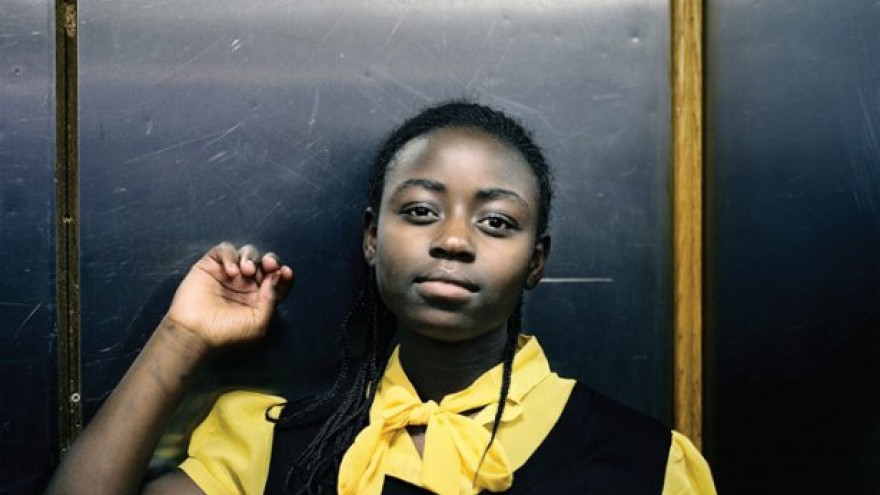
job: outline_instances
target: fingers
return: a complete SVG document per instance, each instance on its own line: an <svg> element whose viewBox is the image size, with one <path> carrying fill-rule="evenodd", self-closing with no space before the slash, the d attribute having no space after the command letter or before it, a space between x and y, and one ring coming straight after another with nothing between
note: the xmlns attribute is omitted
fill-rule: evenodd
<svg viewBox="0 0 880 495"><path fill-rule="evenodd" d="M294 273L291 267L282 264L278 269L266 274L266 278L260 286L260 290L261 298L272 303L276 304L285 298L293 284L294 278Z"/></svg>
<svg viewBox="0 0 880 495"><path fill-rule="evenodd" d="M247 244L238 250L239 265L242 275L249 277L259 276L259 267L260 259L258 250L253 245Z"/></svg>
<svg viewBox="0 0 880 495"><path fill-rule="evenodd" d="M268 252L262 256L260 265L262 270L266 273L270 273L275 271L281 268L283 264L277 255L273 252Z"/></svg>
<svg viewBox="0 0 880 495"><path fill-rule="evenodd" d="M275 302L282 300L286 295L292 285L294 277L293 271L291 267L283 263L274 252L267 252L261 259L260 268L266 279L264 284L261 284L261 291L265 290L264 296Z"/></svg>
<svg viewBox="0 0 880 495"><path fill-rule="evenodd" d="M277 273L278 273L278 277L275 282L275 290L277 301L283 300L286 296L294 282L294 273L291 267L286 265L282 265Z"/></svg>
<svg viewBox="0 0 880 495"><path fill-rule="evenodd" d="M273 277L270 284L280 299L284 297L292 284L293 280L293 271L290 266L284 264L274 252L267 252L261 256L259 250L251 244L247 244L237 249L233 244L224 241L213 248L206 255L223 267L226 277L230 279L240 275L246 278L254 279L259 286L270 276L277 273L277 277Z"/></svg>
<svg viewBox="0 0 880 495"><path fill-rule="evenodd" d="M222 242L208 251L205 256L199 264L203 263L207 260L211 260L222 267L223 271L227 278L231 278L236 276L240 273L238 265L239 256L235 247L231 244L227 242Z"/></svg>
<svg viewBox="0 0 880 495"><path fill-rule="evenodd" d="M210 250L206 255L222 266L227 277L231 278L240 274L246 277L252 277L258 272L259 262L259 253L255 247L249 244L238 249L232 244L228 242L222 242Z"/></svg>

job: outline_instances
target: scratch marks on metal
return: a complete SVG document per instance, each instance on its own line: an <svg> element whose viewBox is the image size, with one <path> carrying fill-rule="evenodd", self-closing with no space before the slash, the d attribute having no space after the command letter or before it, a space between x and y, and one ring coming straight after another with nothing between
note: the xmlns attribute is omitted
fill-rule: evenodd
<svg viewBox="0 0 880 495"><path fill-rule="evenodd" d="M13 334L13 338L16 338L25 326L33 317L36 313L42 306L43 302L42 301L37 304L23 320L19 325L15 332Z"/></svg>
<svg viewBox="0 0 880 495"><path fill-rule="evenodd" d="M125 166L148 158L150 158L159 155L165 152L180 148L203 140L215 136L216 133L209 134L175 143L157 150L136 156L124 162Z"/></svg>
<svg viewBox="0 0 880 495"><path fill-rule="evenodd" d="M865 100L865 96L864 91L860 89L858 93L859 95L859 100L863 122L864 145L869 155L869 159L874 159L880 161L880 148L874 128L874 123L869 108L868 104Z"/></svg>
<svg viewBox="0 0 880 495"><path fill-rule="evenodd" d="M465 85L465 91L470 92L472 87L478 83L481 85L485 84L484 69L484 64L478 64L475 69L473 74ZM494 34L500 19L495 19L489 27L483 41L483 46L489 46L489 43ZM496 74L500 65L506 57L506 53L509 49L511 44L509 40L503 52L502 52L492 70L488 75L489 78Z"/></svg>
<svg viewBox="0 0 880 495"><path fill-rule="evenodd" d="M497 74L502 66L506 60L512 46L514 42L513 38L508 39L496 61L492 70L493 74Z"/></svg>
<svg viewBox="0 0 880 495"><path fill-rule="evenodd" d="M880 221L877 192L880 188L880 149L870 106L863 91L861 89L858 93L861 117L860 133L861 149L857 152L849 150L849 163L854 182L851 192L857 207L867 212Z"/></svg>
<svg viewBox="0 0 880 495"><path fill-rule="evenodd" d="M138 319L145 308L150 298L145 298L141 303L136 310L134 314L129 321L125 329L122 334L124 335L128 335L130 331Z"/></svg>
<svg viewBox="0 0 880 495"><path fill-rule="evenodd" d="M316 123L316 119L319 106L320 102L320 85L315 90L315 94L312 108L309 121L308 123L309 133L313 132L313 128Z"/></svg>
<svg viewBox="0 0 880 495"><path fill-rule="evenodd" d="M336 30L342 21L342 16L339 16L333 23L328 30L321 39L321 43L324 44Z"/></svg>
<svg viewBox="0 0 880 495"><path fill-rule="evenodd" d="M305 175L289 167L285 167L280 169L299 179L313 187L315 190L322 191L324 190L324 187L309 178Z"/></svg>
<svg viewBox="0 0 880 495"><path fill-rule="evenodd" d="M406 83L392 76L386 72L381 70L379 67L375 66L373 70L376 75L380 76L398 87L422 99L427 102L433 100L427 94L417 89L416 87Z"/></svg>
<svg viewBox="0 0 880 495"><path fill-rule="evenodd" d="M245 118L233 125L225 131L215 138L205 143L205 146L210 146L222 140L228 136L239 128L249 119Z"/></svg>
<svg viewBox="0 0 880 495"><path fill-rule="evenodd" d="M172 5L176 3L180 3L180 0L169 0L165 1L160 1L142 5L140 8L143 10L147 10L152 9L156 7L163 7L168 5Z"/></svg>
<svg viewBox="0 0 880 495"><path fill-rule="evenodd" d="M492 98L494 100L509 108L514 108L521 112L531 114L533 118L541 120L547 127L557 134L561 134L562 132L541 110L533 106L527 105L521 102L500 96L499 94L492 93L488 93Z"/></svg>
<svg viewBox="0 0 880 495"><path fill-rule="evenodd" d="M150 158L154 157L166 152L184 147L207 139L211 139L205 143L204 146L210 146L215 144L227 137L243 125L249 119L245 118L224 131L219 133L215 132L206 134L178 142L150 152L135 156L124 162L127 165ZM217 159L222 158L215 155L213 158Z"/></svg>
<svg viewBox="0 0 880 495"><path fill-rule="evenodd" d="M11 121L11 123L21 123L38 122L42 122L51 121L53 117L43 116L36 116L34 117L29 117L16 119Z"/></svg>
<svg viewBox="0 0 880 495"><path fill-rule="evenodd" d="M388 47L401 25L407 13L403 12L397 19L394 25L390 31L384 42L382 46L383 51Z"/></svg>
<svg viewBox="0 0 880 495"><path fill-rule="evenodd" d="M252 225L250 229L250 233L252 234L258 230L265 222L268 219L281 207L282 203L280 202L276 202L273 207L266 212L259 220Z"/></svg>
<svg viewBox="0 0 880 495"><path fill-rule="evenodd" d="M133 105L124 108L115 116L104 121L108 124L116 122L128 118L137 113L144 110L149 108L148 102L140 102Z"/></svg>
<svg viewBox="0 0 880 495"><path fill-rule="evenodd" d="M220 37L207 45L182 63L176 66L166 73L154 80L148 85L152 86L161 83L182 71L202 57L218 44L222 40L226 38Z"/></svg>
<svg viewBox="0 0 880 495"><path fill-rule="evenodd" d="M484 39L484 43L488 43L489 41L492 37L499 22L498 18L494 19L488 30Z"/></svg>
<svg viewBox="0 0 880 495"><path fill-rule="evenodd" d="M319 217L321 213L321 211L315 211L312 213L307 217L299 221L298 224L300 228L303 226L308 224Z"/></svg>
<svg viewBox="0 0 880 495"><path fill-rule="evenodd" d="M122 212L128 209L139 205L140 204L144 203L144 199L136 199L138 200L129 201L125 203L108 210L108 214L114 215Z"/></svg>
<svg viewBox="0 0 880 495"><path fill-rule="evenodd" d="M209 158L208 162L210 163L214 163L223 162L229 159L229 154L225 150L218 153L217 153Z"/></svg>
<svg viewBox="0 0 880 495"><path fill-rule="evenodd" d="M482 66L478 66L471 77L468 81L465 86L465 90L469 92L473 86L482 76Z"/></svg>

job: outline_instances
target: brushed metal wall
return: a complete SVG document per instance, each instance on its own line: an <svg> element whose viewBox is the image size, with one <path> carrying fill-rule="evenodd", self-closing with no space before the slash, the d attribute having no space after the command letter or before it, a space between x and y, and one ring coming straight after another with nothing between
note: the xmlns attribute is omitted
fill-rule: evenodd
<svg viewBox="0 0 880 495"><path fill-rule="evenodd" d="M124 372L164 312L176 283L199 254L219 240L250 241L276 250L297 269L297 288L283 305L268 342L219 359L204 377L203 390L236 384L290 389L306 394L324 385L338 353L337 329L353 297L365 193L365 169L381 136L418 108L446 98L467 97L505 109L525 122L557 168L558 202L553 222L554 248L547 279L527 300L527 327L539 336L560 373L577 377L664 420L670 419L669 120L668 5L660 1L502 1L478 3L459 1L283 2L276 0L246 6L234 1L150 2L79 0L79 31L81 354L85 421L89 419ZM0 279L0 323L9 343L3 348L3 393L4 463L0 493L37 492L57 460L53 162L54 142L53 3L33 0L13 0L0 6L0 82L3 92L0 137L3 254L9 260ZM27 394L11 379L25 375ZM197 398L181 416L199 407Z"/></svg>
<svg viewBox="0 0 880 495"><path fill-rule="evenodd" d="M46 0L4 0L0 5L0 260L0 335L3 343L0 347L0 460L0 493L35 493L41 488L57 458L57 397L55 351L55 318L54 173L55 143L53 3Z"/></svg>
<svg viewBox="0 0 880 495"><path fill-rule="evenodd" d="M751 1L715 0L708 2L708 146L711 175L708 182L710 287L706 444L721 494L880 494L880 264L880 41L880 9L875 1L826 2L818 0Z"/></svg>
<svg viewBox="0 0 880 495"><path fill-rule="evenodd" d="M245 7L234 1L149 2L80 0L80 60L83 381L88 419L122 374L163 313L176 283L197 255L218 240L251 241L276 249L297 268L298 282L267 344L219 359L202 388L238 383L310 391L320 386L336 352L335 332L352 297L366 165L380 136L417 108L442 98L467 96L504 108L530 126L556 166L559 191L549 281L529 295L526 325L541 337L555 366L663 419L670 419L670 364L668 4L659 1L429 2L263 2ZM870 1L707 1L708 133L707 450L721 493L876 493L880 488L878 339L880 282L880 92L880 11ZM4 0L0 5L0 252L0 266L0 402L0 493L38 493L57 460L56 399L53 5L46 0Z"/></svg>
<svg viewBox="0 0 880 495"><path fill-rule="evenodd" d="M665 420L670 412L670 307L668 174L669 164L668 5L663 1L537 2L269 1L246 5L236 1L148 2L109 2L81 0L80 52L83 384L86 413L89 417L122 374L166 308L172 290L184 270L203 251L220 240L251 241L276 250L297 269L297 285L268 344L244 355L233 355L214 367L228 381L260 386L288 386L305 393L323 382L339 344L334 337L353 295L368 162L381 136L416 109L441 99L466 96L506 109L530 126L558 169L559 203L553 223L555 243L547 280L528 300L527 326L541 337L559 371L585 380Z"/></svg>

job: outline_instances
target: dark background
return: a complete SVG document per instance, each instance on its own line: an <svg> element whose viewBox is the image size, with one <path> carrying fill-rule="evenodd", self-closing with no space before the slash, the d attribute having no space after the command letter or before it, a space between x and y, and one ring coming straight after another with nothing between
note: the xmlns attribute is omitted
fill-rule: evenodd
<svg viewBox="0 0 880 495"><path fill-rule="evenodd" d="M420 108L445 98L468 97L505 109L532 129L557 169L559 202L552 224L555 240L547 281L529 295L526 328L538 335L560 374L577 377L668 422L671 418L669 155L669 19L665 3L474 2L261 2L252 6L233 1L151 2L78 1L79 170L82 403L86 422L95 413L159 321L180 278L199 255L218 241L249 242L275 250L297 270L297 284L265 343L223 357L206 375L163 441L156 464L173 461L189 423L219 387L246 386L309 393L327 384L339 352L338 329L355 293L367 165L382 135ZM47 1L13 0L19 19L8 24L3 53L43 64L26 89L43 111L43 174L33 179L40 187L5 189L40 205L44 228L36 234L32 222L3 220L4 249L13 241L48 270L39 281L4 266L11 296L21 284L46 293L2 322L3 329L17 328L38 302L53 295L52 119L54 87L51 6ZM4 410L2 421L27 439L20 465L30 478L4 465L0 491L36 491L57 460L54 306L46 302L44 319L29 334L11 333L15 342L41 342L29 357L42 366L40 376L13 365L3 379L25 377L28 400L40 403ZM24 134L15 150L32 161L33 133L26 134L14 114L3 114L2 124ZM13 92L14 76L3 66L4 102L23 114L29 101ZM3 391L3 404L18 404L23 387L18 384ZM2 166L13 181L37 171ZM18 216L35 211L28 204L3 205ZM40 46L24 46L32 38L42 41ZM14 455L4 444L3 458Z"/></svg>
<svg viewBox="0 0 880 495"><path fill-rule="evenodd" d="M706 451L714 466L720 492L738 494L880 494L880 208L880 3L868 1L793 0L770 2L709 1L707 33L708 190L708 274Z"/></svg>
<svg viewBox="0 0 880 495"><path fill-rule="evenodd" d="M79 0L79 150L82 392L85 421L92 416L159 321L180 278L202 252L222 239L274 248L297 269L297 287L280 310L267 343L225 357L208 370L166 437L155 463L160 466L178 456L182 432L218 388L241 385L309 393L327 383L338 351L338 328L354 293L366 166L381 136L420 107L445 98L467 96L509 111L532 129L557 169L558 202L553 221L554 247L547 279L527 299L527 329L539 335L555 367L667 422L671 421L671 341L669 5L663 1L347 2L119 1ZM880 492L880 409L878 405L880 254L880 7L869 1L784 0L778 2L711 0L707 6L706 446L720 493L868 494ZM0 5L0 258L0 374L0 494L39 493L57 460L58 440L54 168L55 139L54 6L47 0L5 0Z"/></svg>
<svg viewBox="0 0 880 495"><path fill-rule="evenodd" d="M17 1L0 1L0 261L0 388L0 494L35 493L55 465L58 450L57 377L55 329L56 317L55 264L55 187L53 182L55 142L54 35L49 3Z"/></svg>

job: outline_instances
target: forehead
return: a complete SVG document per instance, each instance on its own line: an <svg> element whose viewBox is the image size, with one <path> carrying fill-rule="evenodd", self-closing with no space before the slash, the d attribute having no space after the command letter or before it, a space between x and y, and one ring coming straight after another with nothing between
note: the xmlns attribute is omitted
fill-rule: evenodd
<svg viewBox="0 0 880 495"><path fill-rule="evenodd" d="M390 163L385 177L384 192L390 190L403 181L415 178L426 178L439 180L449 186L484 188L505 188L518 193L532 205L537 205L538 191L537 181L529 165L518 151L487 133L479 129L455 127L439 129L413 139L403 146Z"/></svg>

